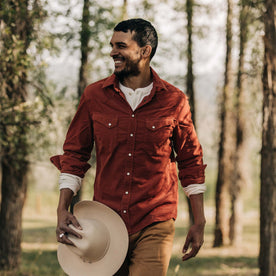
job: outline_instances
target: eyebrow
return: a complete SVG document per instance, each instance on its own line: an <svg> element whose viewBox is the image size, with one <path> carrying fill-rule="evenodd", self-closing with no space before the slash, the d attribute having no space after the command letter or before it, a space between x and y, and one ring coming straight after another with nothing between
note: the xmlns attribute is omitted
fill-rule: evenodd
<svg viewBox="0 0 276 276"><path fill-rule="evenodd" d="M127 46L127 44L123 42L115 42L116 45L119 46ZM113 46L113 43L111 42L110 41L110 45Z"/></svg>

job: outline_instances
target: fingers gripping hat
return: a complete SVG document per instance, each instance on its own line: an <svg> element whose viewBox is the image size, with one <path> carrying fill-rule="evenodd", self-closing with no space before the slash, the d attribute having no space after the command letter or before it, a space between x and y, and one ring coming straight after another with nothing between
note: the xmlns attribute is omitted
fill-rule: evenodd
<svg viewBox="0 0 276 276"><path fill-rule="evenodd" d="M58 260L64 272L71 276L112 276L121 266L125 258L128 247L128 233L125 224L118 214L104 204L94 201L81 201L74 206L74 214L82 227L82 230L76 229L74 226L70 225L75 231L82 235L82 239L81 239L69 234L68 237L75 245L75 246L60 244L57 251Z"/></svg>

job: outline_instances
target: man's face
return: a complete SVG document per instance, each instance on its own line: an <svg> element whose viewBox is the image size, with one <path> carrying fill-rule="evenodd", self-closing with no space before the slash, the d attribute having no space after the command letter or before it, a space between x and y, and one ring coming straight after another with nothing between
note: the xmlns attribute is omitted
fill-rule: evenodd
<svg viewBox="0 0 276 276"><path fill-rule="evenodd" d="M132 39L133 34L129 31L128 33L120 32L114 32L114 33L111 39L110 44L112 48L110 55L113 58L115 67L114 74L118 76L120 80L123 80L125 77L136 76L140 74L140 62L142 58L142 48L138 46L137 42Z"/></svg>

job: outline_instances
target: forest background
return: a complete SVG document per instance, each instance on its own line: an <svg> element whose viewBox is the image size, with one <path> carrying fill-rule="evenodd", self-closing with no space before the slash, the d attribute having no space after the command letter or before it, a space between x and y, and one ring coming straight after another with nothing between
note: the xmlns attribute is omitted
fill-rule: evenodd
<svg viewBox="0 0 276 276"><path fill-rule="evenodd" d="M1 63L1 173L2 177L0 265L3 275L63 275L57 263L55 252L57 245L55 238L56 207L58 196L58 172L49 162L50 156L62 153L62 146L68 126L75 112L79 97L86 85L113 73L113 61L109 56L110 48L109 43L115 24L124 18L141 17L151 21L158 31L159 47L151 64L159 75L188 94L198 135L204 151L204 161L208 166L206 170L206 189L205 198L207 224L205 244L197 258L189 263L181 263L179 257L189 222L189 209L181 187L176 237L169 275L184 275L187 271L198 275L273 275L276 265L276 253L270 257L271 261L266 267L258 264L258 256L260 252L260 209L261 163L263 124L264 49L265 25L264 15L269 4L273 5L273 1L232 1L228 0L168 1L144 0L104 1L71 0L45 1L2 1L0 5L1 33L0 37ZM93 183L95 172L95 158L93 153L91 161L92 167L86 175L81 198L92 199ZM242 139L238 135L240 131L242 125ZM242 140L242 152L238 149Z"/></svg>

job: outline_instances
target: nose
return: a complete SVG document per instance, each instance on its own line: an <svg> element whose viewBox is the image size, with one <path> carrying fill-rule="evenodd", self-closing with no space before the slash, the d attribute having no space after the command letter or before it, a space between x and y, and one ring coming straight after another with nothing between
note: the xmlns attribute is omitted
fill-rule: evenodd
<svg viewBox="0 0 276 276"><path fill-rule="evenodd" d="M110 54L111 58L112 57L118 54L118 53L115 47L112 47Z"/></svg>

